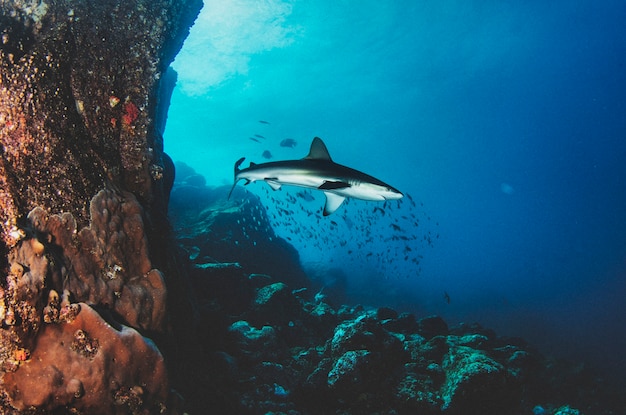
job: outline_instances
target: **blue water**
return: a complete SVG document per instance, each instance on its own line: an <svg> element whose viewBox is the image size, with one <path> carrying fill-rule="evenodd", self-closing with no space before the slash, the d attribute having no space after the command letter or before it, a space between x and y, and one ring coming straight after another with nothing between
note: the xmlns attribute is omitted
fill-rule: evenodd
<svg viewBox="0 0 626 415"><path fill-rule="evenodd" d="M489 1L300 1L206 0L204 9L173 66L179 74L165 133L165 150L176 160L185 161L215 185L232 184L234 162L242 156L255 163L270 160L296 159L305 156L313 136L322 136L334 160L372 175L413 196L416 205L385 206L386 216L373 212L376 202L352 201L327 218L316 219L324 200L319 194L311 201L294 196L300 189L269 190L260 182L246 188L259 195L275 216L276 231L293 242L312 275L343 270L349 291L358 299L394 305L423 314L441 314L449 323L477 321L503 335L522 336L548 353L589 362L621 375L626 369L626 119L626 2L618 1L493 2ZM296 147L280 147L281 140L294 138ZM391 239L395 235L411 236L401 242Z"/></svg>

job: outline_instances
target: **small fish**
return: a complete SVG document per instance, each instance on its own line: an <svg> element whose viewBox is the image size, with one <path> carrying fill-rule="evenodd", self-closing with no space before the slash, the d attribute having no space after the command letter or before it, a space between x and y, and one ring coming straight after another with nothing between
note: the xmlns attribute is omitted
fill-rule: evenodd
<svg viewBox="0 0 626 415"><path fill-rule="evenodd" d="M280 144L281 147L285 147L294 148L297 144L297 143L294 139L290 138L289 138L282 140Z"/></svg>
<svg viewBox="0 0 626 415"><path fill-rule="evenodd" d="M265 150L262 154L262 157L266 159L271 159L273 157L270 151L269 150Z"/></svg>
<svg viewBox="0 0 626 415"><path fill-rule="evenodd" d="M445 292L444 290L444 299L448 305L449 303L450 305L451 300L449 295L446 290Z"/></svg>
<svg viewBox="0 0 626 415"><path fill-rule="evenodd" d="M299 191L301 192L297 192L296 195L297 196L305 200L306 201L313 201L314 199L313 195L308 191Z"/></svg>
<svg viewBox="0 0 626 415"><path fill-rule="evenodd" d="M265 137L259 134L254 134L254 136L258 138L265 139Z"/></svg>
<svg viewBox="0 0 626 415"><path fill-rule="evenodd" d="M264 124L270 124L270 122L263 120L259 120L259 123Z"/></svg>
<svg viewBox="0 0 626 415"><path fill-rule="evenodd" d="M257 138L251 137L249 137L249 139L258 143L260 143L260 142Z"/></svg>
<svg viewBox="0 0 626 415"><path fill-rule="evenodd" d="M408 199L409 199L412 206L415 207L416 205L411 195L407 193Z"/></svg>

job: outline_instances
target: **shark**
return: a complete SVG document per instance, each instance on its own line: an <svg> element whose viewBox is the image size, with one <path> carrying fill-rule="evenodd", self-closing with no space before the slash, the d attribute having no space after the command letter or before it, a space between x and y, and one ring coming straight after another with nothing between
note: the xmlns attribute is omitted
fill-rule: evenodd
<svg viewBox="0 0 626 415"><path fill-rule="evenodd" d="M382 181L355 169L335 163L332 159L325 144L320 137L315 137L312 141L308 155L301 159L269 162L258 164L251 162L248 168L239 168L245 162L245 157L239 159L234 166L234 183L229 193L228 199L239 181L245 180L245 185L258 181L264 181L274 190L279 190L284 184L322 191L326 198L323 215L328 216L337 210L347 197L369 201L379 201L396 200L403 197L403 193Z"/></svg>

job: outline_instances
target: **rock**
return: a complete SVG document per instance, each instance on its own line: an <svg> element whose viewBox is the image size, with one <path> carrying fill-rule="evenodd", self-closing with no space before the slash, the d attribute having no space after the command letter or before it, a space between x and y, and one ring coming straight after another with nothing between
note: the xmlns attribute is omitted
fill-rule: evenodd
<svg viewBox="0 0 626 415"><path fill-rule="evenodd" d="M418 333L428 339L429 339L435 336L448 335L448 327L445 321L441 317L437 316L430 316L420 319L418 322Z"/></svg>
<svg viewBox="0 0 626 415"><path fill-rule="evenodd" d="M18 224L16 220L38 206L50 212L69 212L77 219L79 227L85 226L89 217L89 201L109 180L147 200L152 199L152 186L159 186L157 173L163 169L160 147L152 127L160 78L180 47L200 7L201 1L144 1L129 3L76 1L71 3L40 3L34 8L30 2L3 2L0 6L4 41L0 44L0 72L1 76L0 111L3 127L0 131L0 142L4 149L0 174L0 219L3 241L10 247L17 241L11 232Z"/></svg>
<svg viewBox="0 0 626 415"><path fill-rule="evenodd" d="M337 315L339 320L348 320L353 319L363 314L365 310L362 305L348 305L344 304L338 308Z"/></svg>
<svg viewBox="0 0 626 415"><path fill-rule="evenodd" d="M509 373L512 377L521 381L527 378L540 367L540 360L534 353L523 350L515 350L506 361L506 366Z"/></svg>
<svg viewBox="0 0 626 415"><path fill-rule="evenodd" d="M554 415L581 415L581 413L579 410L572 408L568 406L562 406L557 409L554 413Z"/></svg>
<svg viewBox="0 0 626 415"><path fill-rule="evenodd" d="M372 369L370 365L371 359L371 353L366 350L349 350L339 357L334 363L332 369L328 372L327 379L328 386L338 392L340 396L348 398L354 395L358 395L361 391L366 390L368 385L372 381L371 374Z"/></svg>
<svg viewBox="0 0 626 415"><path fill-rule="evenodd" d="M442 409L453 411L474 411L497 408L505 409L509 399L505 393L506 385L506 372L503 366L489 357L482 351L473 349L466 346L451 346L444 359L442 367L445 372L445 381L441 389L442 403Z"/></svg>
<svg viewBox="0 0 626 415"><path fill-rule="evenodd" d="M413 333L418 333L419 327L414 315L410 313L403 313L398 316L382 322L384 328L387 330L398 333L408 334Z"/></svg>
<svg viewBox="0 0 626 415"><path fill-rule="evenodd" d="M194 174L189 176L185 179L185 183L190 186L197 187L204 187L206 184L206 180L203 175L196 174Z"/></svg>
<svg viewBox="0 0 626 415"><path fill-rule="evenodd" d="M388 307L379 307L376 311L376 318L382 321L382 320L386 320L397 319L398 315L398 313L394 310Z"/></svg>
<svg viewBox="0 0 626 415"><path fill-rule="evenodd" d="M408 363L405 367L406 373L395 388L395 393L394 397L402 408L406 408L406 412L427 413L436 413L441 405L441 401L438 390L439 386L435 384L429 376L416 373Z"/></svg>
<svg viewBox="0 0 626 415"><path fill-rule="evenodd" d="M270 326L264 326L260 329L254 328L246 321L237 321L230 326L228 330L233 339L237 349L236 350L240 356L246 357L250 362L258 362L264 360L274 360L276 356L280 352L277 347L276 331Z"/></svg>
<svg viewBox="0 0 626 415"><path fill-rule="evenodd" d="M339 357L347 351L363 349L364 350L372 350L377 349L379 339L375 335L381 332L381 328L379 322L366 315L363 315L355 319L342 322L336 327L330 343L332 356Z"/></svg>
<svg viewBox="0 0 626 415"><path fill-rule="evenodd" d="M258 290L252 308L251 313L247 316L253 324L260 325L268 325L285 326L302 316L302 309L300 304L286 284L278 282L263 287Z"/></svg>
<svg viewBox="0 0 626 415"><path fill-rule="evenodd" d="M231 187L225 186L214 188L185 186L174 188L171 195L170 212L173 225L177 232L177 239L190 251L195 248L199 251L194 262L206 262L210 259L213 263L239 263L248 274L268 274L274 279L295 288L309 287L310 283L299 262L299 256L295 249L284 240L276 236L267 217L266 211L258 197L246 192L234 194L231 199L225 200Z"/></svg>
<svg viewBox="0 0 626 415"><path fill-rule="evenodd" d="M387 400L393 378L391 374L402 365L407 356L399 339L382 328L380 321L375 318L375 313L362 315L352 320L344 321L337 326L331 339L328 344L331 360L322 360L316 369L309 377L309 382L319 378L322 373L326 373L327 378L326 384L338 399L346 399L367 392L369 398L358 405L363 410L382 398L377 396L382 392ZM379 382L382 378L386 381Z"/></svg>
<svg viewBox="0 0 626 415"><path fill-rule="evenodd" d="M443 336L436 336L426 342L419 342L417 351L411 354L415 361L422 361L423 358L427 362L442 362L445 355L449 350L449 345L447 337Z"/></svg>
<svg viewBox="0 0 626 415"><path fill-rule="evenodd" d="M188 177L193 176L197 174L193 168L187 164L182 161L178 160L175 163L176 172L175 183L178 186L185 185Z"/></svg>
<svg viewBox="0 0 626 415"><path fill-rule="evenodd" d="M246 408L253 413L287 413L294 410L295 406L291 399L292 390L295 386L293 373L289 368L279 363L267 361L259 362L254 368L253 372L256 376L254 385L243 393L241 397L242 406Z"/></svg>
<svg viewBox="0 0 626 415"><path fill-rule="evenodd" d="M476 349L486 349L489 339L485 336L481 334L465 334L467 335L459 336L450 335L446 337L448 342L451 346L465 346L470 347Z"/></svg>
<svg viewBox="0 0 626 415"><path fill-rule="evenodd" d="M318 336L323 336L327 337L331 334L337 323L336 311L329 305L323 302L315 304L310 304L313 306L308 310L308 314L310 317L310 325L317 330Z"/></svg>
<svg viewBox="0 0 626 415"><path fill-rule="evenodd" d="M248 275L248 280L249 280L253 287L258 289L263 287L267 285L272 282L273 278L269 275L265 274L260 274L254 273Z"/></svg>
<svg viewBox="0 0 626 415"><path fill-rule="evenodd" d="M283 283L280 282L272 284L263 287L257 291L257 295L254 301L254 307L259 308L277 306L281 305L288 300L292 293L288 289L288 287Z"/></svg>

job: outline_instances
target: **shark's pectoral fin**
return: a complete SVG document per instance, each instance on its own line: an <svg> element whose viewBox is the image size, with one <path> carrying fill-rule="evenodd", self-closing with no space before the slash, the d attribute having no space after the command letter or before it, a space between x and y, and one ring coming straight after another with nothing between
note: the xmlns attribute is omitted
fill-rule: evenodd
<svg viewBox="0 0 626 415"><path fill-rule="evenodd" d="M329 192L324 192L326 198L326 202L323 213L323 216L327 216L331 214L339 208L345 199L345 197Z"/></svg>
<svg viewBox="0 0 626 415"><path fill-rule="evenodd" d="M341 181L325 181L322 185L317 188L320 190L333 190L346 188L351 186L349 183Z"/></svg>
<svg viewBox="0 0 626 415"><path fill-rule="evenodd" d="M279 190L281 187L281 183L276 180L278 179L272 178L266 178L265 181L274 191Z"/></svg>

